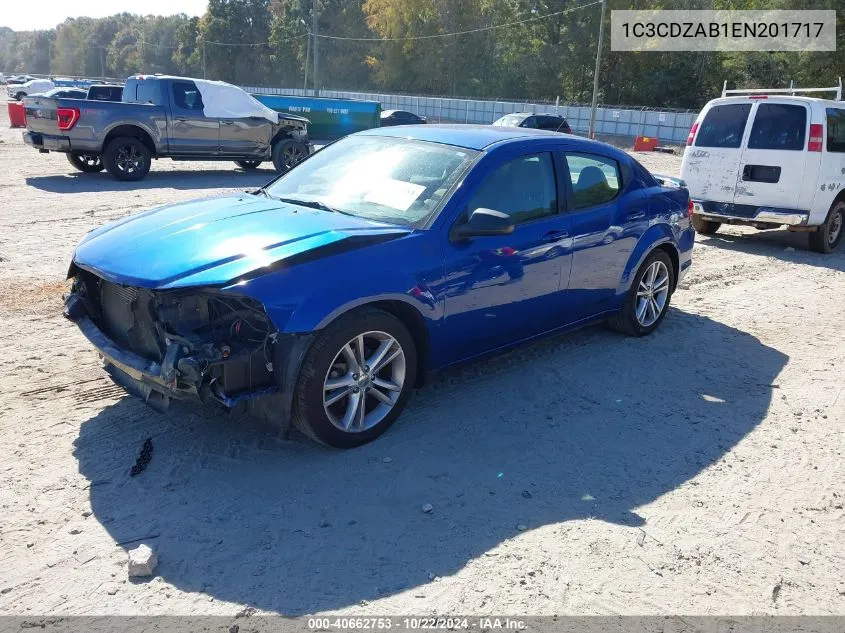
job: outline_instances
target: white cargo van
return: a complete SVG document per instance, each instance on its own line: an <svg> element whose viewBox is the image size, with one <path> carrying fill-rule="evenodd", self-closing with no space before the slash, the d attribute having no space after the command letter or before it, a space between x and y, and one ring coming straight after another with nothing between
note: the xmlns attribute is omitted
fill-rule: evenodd
<svg viewBox="0 0 845 633"><path fill-rule="evenodd" d="M786 225L789 230L809 232L810 248L827 254L843 244L845 233L845 102L841 101L841 80L837 88L761 90L724 90L721 98L710 101L700 113L690 131L683 159L681 176L689 190L694 207L693 224L699 233L714 234L722 223L747 225L766 230ZM794 96L798 92L829 92L835 92L836 100Z"/></svg>

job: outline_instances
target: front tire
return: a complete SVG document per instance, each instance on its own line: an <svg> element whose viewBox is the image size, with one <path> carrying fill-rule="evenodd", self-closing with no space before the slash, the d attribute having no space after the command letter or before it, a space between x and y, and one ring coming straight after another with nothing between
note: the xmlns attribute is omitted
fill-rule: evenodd
<svg viewBox="0 0 845 633"><path fill-rule="evenodd" d="M810 249L816 252L825 254L833 252L841 245L845 236L845 201L841 201L834 204L830 210L824 224L820 225L817 231L809 234L809 243Z"/></svg>
<svg viewBox="0 0 845 633"><path fill-rule="evenodd" d="M722 223L703 219L699 215L695 214L692 217L692 223L697 233L704 235L712 235L716 233L720 227Z"/></svg>
<svg viewBox="0 0 845 633"><path fill-rule="evenodd" d="M644 336L651 333L659 327L668 310L675 283L673 265L669 255L664 251L659 249L652 252L640 267L636 274L621 311L610 319L609 323L613 329L632 336Z"/></svg>
<svg viewBox="0 0 845 633"><path fill-rule="evenodd" d="M103 162L100 156L95 154L82 154L68 153L67 158L70 164L76 169L85 173L96 173L101 171L105 168Z"/></svg>
<svg viewBox="0 0 845 633"><path fill-rule="evenodd" d="M304 144L290 139L279 140L273 147L272 152L273 163L276 170L281 173L287 172L308 156L308 149Z"/></svg>
<svg viewBox="0 0 845 633"><path fill-rule="evenodd" d="M413 338L402 322L393 315L377 309L365 308L342 317L322 331L307 354L298 379L294 398L293 421L298 428L317 441L338 448L351 448L370 442L386 431L397 419L407 402L416 379L417 353Z"/></svg>
<svg viewBox="0 0 845 633"><path fill-rule="evenodd" d="M119 137L110 141L103 154L103 163L110 174L115 178L122 181L138 181L144 178L149 171L151 164L151 154L149 150L139 139L132 137Z"/></svg>

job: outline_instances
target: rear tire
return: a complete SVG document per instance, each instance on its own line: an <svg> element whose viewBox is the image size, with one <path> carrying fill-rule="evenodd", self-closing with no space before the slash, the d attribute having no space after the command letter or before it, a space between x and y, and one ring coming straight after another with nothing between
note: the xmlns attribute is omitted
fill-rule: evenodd
<svg viewBox="0 0 845 633"><path fill-rule="evenodd" d="M284 139L279 141L273 146L272 153L273 164L276 170L281 173L287 172L308 156L308 149L304 144L290 139Z"/></svg>
<svg viewBox="0 0 845 633"><path fill-rule="evenodd" d="M248 171L257 169L261 165L263 161L257 160L236 160L235 163L242 169Z"/></svg>
<svg viewBox="0 0 845 633"><path fill-rule="evenodd" d="M139 139L132 137L119 137L110 141L103 154L103 163L110 174L115 178L122 181L138 181L144 178L149 171L151 164L151 154L149 150Z"/></svg>
<svg viewBox="0 0 845 633"><path fill-rule="evenodd" d="M22 92L20 92L15 95L15 99L18 101L21 101L23 97L27 96L26 95L26 93Z"/></svg>
<svg viewBox="0 0 845 633"><path fill-rule="evenodd" d="M337 448L351 448L370 442L386 431L400 415L411 394L416 378L417 356L414 340L402 322L391 314L377 309L365 308L341 317L321 332L307 353L298 377L293 406L293 423L315 441Z"/></svg>
<svg viewBox="0 0 845 633"><path fill-rule="evenodd" d="M836 251L843 242L845 235L845 201L840 201L833 204L824 223L820 226L816 232L809 233L809 243L810 249L816 252L826 254Z"/></svg>
<svg viewBox="0 0 845 633"><path fill-rule="evenodd" d="M105 168L101 156L94 154L79 154L69 153L66 155L70 164L76 169L85 173L96 173L101 171Z"/></svg>
<svg viewBox="0 0 845 633"><path fill-rule="evenodd" d="M672 261L665 251L658 249L649 255L636 273L621 311L609 319L609 324L613 329L631 336L645 336L657 329L666 315L674 289L675 277Z"/></svg>
<svg viewBox="0 0 845 633"><path fill-rule="evenodd" d="M699 215L695 214L692 217L692 223L697 233L704 235L712 235L716 233L720 227L722 223L703 219Z"/></svg>

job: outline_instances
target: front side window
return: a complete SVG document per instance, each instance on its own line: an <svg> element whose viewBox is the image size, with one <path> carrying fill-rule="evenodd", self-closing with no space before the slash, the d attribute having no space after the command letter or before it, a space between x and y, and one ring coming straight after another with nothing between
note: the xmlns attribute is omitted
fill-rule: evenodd
<svg viewBox="0 0 845 633"><path fill-rule="evenodd" d="M760 104L757 109L748 142L748 149L797 150L803 150L807 123L807 111L804 106L784 104Z"/></svg>
<svg viewBox="0 0 845 633"><path fill-rule="evenodd" d="M618 164L615 160L597 155L588 154L566 153L566 159L572 184L573 196L573 209L580 209L598 205L611 201L617 196L621 187Z"/></svg>
<svg viewBox="0 0 845 633"><path fill-rule="evenodd" d="M826 148L828 152L832 152L841 153L845 152L845 110L836 108L826 108L827 128L827 135Z"/></svg>
<svg viewBox="0 0 845 633"><path fill-rule="evenodd" d="M350 136L325 147L266 188L269 195L293 203L299 202L306 206L322 205L331 210L368 219L407 226L422 226L439 208L441 202L479 153L472 150L436 143L389 137L371 136Z"/></svg>
<svg viewBox="0 0 845 633"><path fill-rule="evenodd" d="M751 108L751 103L716 105L708 111L696 135L695 146L700 147L727 148L739 148Z"/></svg>
<svg viewBox="0 0 845 633"><path fill-rule="evenodd" d="M551 154L541 153L516 158L502 165L489 175L472 197L469 204L467 217L478 208L486 208L508 214L515 225L521 223L556 214L557 210L557 195L555 173Z"/></svg>

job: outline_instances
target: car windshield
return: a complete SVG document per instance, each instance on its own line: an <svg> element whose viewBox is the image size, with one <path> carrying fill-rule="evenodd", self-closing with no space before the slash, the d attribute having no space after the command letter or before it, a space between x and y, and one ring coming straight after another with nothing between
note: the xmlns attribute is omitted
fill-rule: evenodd
<svg viewBox="0 0 845 633"><path fill-rule="evenodd" d="M524 120L526 116L520 115L513 114L509 115L506 115L500 118L493 123L494 126L514 127L518 127Z"/></svg>
<svg viewBox="0 0 845 633"><path fill-rule="evenodd" d="M455 184L478 153L472 150L435 143L390 137L352 135L324 148L267 187L266 193L274 197L373 220L415 227L423 225L437 210L450 188Z"/></svg>

